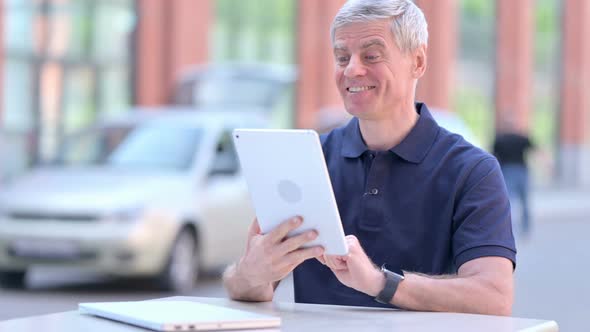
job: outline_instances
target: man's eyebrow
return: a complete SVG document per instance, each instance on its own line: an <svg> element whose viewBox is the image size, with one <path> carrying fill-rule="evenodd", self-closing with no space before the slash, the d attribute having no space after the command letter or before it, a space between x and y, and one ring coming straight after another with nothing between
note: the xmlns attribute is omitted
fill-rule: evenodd
<svg viewBox="0 0 590 332"><path fill-rule="evenodd" d="M372 39L361 44L361 48L364 49L374 46L379 46L383 48L385 48L386 47L384 42L380 39ZM334 47L334 52L341 51L345 52L348 51L348 47L346 45L342 44L335 44Z"/></svg>
<svg viewBox="0 0 590 332"><path fill-rule="evenodd" d="M338 44L334 45L334 51L348 51L348 47L344 46L346 45L341 44Z"/></svg>
<svg viewBox="0 0 590 332"><path fill-rule="evenodd" d="M373 46L379 46L385 48L385 45L383 41L379 39L373 39L363 43L361 46L361 48L365 49L370 47Z"/></svg>

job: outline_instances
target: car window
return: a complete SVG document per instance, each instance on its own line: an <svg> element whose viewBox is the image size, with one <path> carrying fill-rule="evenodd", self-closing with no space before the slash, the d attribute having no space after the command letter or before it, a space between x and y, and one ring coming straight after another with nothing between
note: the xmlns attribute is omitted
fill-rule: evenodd
<svg viewBox="0 0 590 332"><path fill-rule="evenodd" d="M248 107L270 107L277 90L276 84L270 81L258 80L252 79L241 78L237 79L214 79L202 82L196 88L194 104L206 107L229 107L233 106Z"/></svg>
<svg viewBox="0 0 590 332"><path fill-rule="evenodd" d="M105 161L135 127L131 125L113 125L105 127L94 127L88 130L67 137L59 150L58 160L52 163L59 166L99 165L104 163Z"/></svg>
<svg viewBox="0 0 590 332"><path fill-rule="evenodd" d="M239 162L232 139L231 132L227 131L222 135L217 143L215 155L209 172L209 176L220 175L231 175L236 174L239 170Z"/></svg>
<svg viewBox="0 0 590 332"><path fill-rule="evenodd" d="M201 130L197 128L167 125L150 125L139 127L129 134L128 138L121 143L113 152L106 161L107 166L140 169L188 170L192 164L201 136Z"/></svg>
<svg viewBox="0 0 590 332"><path fill-rule="evenodd" d="M239 107L243 109L269 109L275 108L289 90L297 77L294 68L289 65L243 64L225 64L223 65L201 66L186 70L180 78L175 88L173 99L174 104L211 108Z"/></svg>
<svg viewBox="0 0 590 332"><path fill-rule="evenodd" d="M70 137L66 140L61 149L60 157L55 164L59 166L100 166L120 168L127 168L135 170L160 170L181 171L190 168L201 138L201 129L182 125L172 125L148 124L140 126L112 126L93 129L81 134Z"/></svg>

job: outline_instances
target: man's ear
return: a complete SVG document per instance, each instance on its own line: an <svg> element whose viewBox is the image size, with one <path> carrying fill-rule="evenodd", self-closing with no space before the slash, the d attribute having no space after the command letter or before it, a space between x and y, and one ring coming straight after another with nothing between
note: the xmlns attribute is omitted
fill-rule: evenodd
<svg viewBox="0 0 590 332"><path fill-rule="evenodd" d="M427 47L426 45L422 45L413 52L413 75L415 79L418 79L422 77L426 69L427 65Z"/></svg>

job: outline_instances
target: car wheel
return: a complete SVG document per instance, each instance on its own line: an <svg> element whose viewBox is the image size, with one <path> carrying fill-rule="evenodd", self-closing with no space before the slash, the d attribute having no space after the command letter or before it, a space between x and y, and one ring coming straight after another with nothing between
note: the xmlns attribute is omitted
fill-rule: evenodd
<svg viewBox="0 0 590 332"><path fill-rule="evenodd" d="M13 289L22 289L25 287L26 275L26 271L0 271L0 285L2 288Z"/></svg>
<svg viewBox="0 0 590 332"><path fill-rule="evenodd" d="M195 286L198 273L199 264L196 239L192 232L185 228L178 235L173 246L166 266L160 278L160 284L165 290L177 292L187 292L193 289Z"/></svg>

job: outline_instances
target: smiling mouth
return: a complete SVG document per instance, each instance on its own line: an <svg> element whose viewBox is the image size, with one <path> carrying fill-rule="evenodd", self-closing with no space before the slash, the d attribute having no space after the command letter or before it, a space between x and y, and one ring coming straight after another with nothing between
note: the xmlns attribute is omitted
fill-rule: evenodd
<svg viewBox="0 0 590 332"><path fill-rule="evenodd" d="M371 90L377 88L374 86L361 86L357 87L348 87L346 90L351 93L357 93Z"/></svg>

